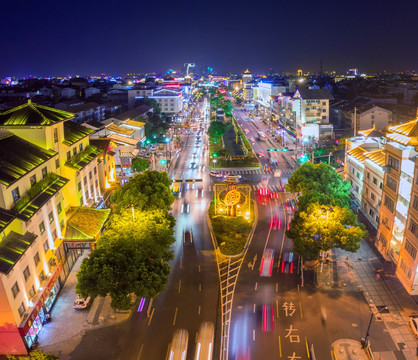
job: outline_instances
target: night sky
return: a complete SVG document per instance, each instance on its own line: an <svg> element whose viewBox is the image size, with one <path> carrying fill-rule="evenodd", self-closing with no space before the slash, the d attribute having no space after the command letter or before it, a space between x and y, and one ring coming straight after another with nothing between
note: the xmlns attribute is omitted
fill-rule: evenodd
<svg viewBox="0 0 418 360"><path fill-rule="evenodd" d="M355 66L362 72L418 70L418 28L416 20L418 1L357 0L309 1L256 0L252 1L219 0L201 1L116 0L112 1L72 0L25 1L19 0L5 1L1 2L0 76L52 76L101 74L124 75L129 72L162 72L170 68L181 69L184 62L194 62L214 68L218 73L241 72L247 67L254 72L267 72L270 67L279 72L294 72L300 68L305 71L318 72L321 57L324 70L344 71Z"/></svg>

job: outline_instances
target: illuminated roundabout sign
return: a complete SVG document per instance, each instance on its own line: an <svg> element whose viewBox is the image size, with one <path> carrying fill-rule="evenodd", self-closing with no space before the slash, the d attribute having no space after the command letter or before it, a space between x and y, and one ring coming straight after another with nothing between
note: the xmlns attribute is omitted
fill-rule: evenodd
<svg viewBox="0 0 418 360"><path fill-rule="evenodd" d="M235 189L232 189L227 192L223 200L224 204L228 206L233 206L239 203L239 202L241 198L241 192Z"/></svg>

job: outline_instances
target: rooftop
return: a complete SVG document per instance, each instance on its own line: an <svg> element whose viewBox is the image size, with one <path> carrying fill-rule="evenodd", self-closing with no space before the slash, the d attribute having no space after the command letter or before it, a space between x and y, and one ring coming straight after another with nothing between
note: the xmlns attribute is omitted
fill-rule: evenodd
<svg viewBox="0 0 418 360"><path fill-rule="evenodd" d="M111 139L116 143L118 144L127 145L131 145L136 147L140 140L136 139L134 139L120 135L115 134L112 134L108 137Z"/></svg>
<svg viewBox="0 0 418 360"><path fill-rule="evenodd" d="M81 207L70 209L71 215L68 219L65 231L64 239L71 241L94 241L101 231L103 226L109 215L111 210L109 209L97 209Z"/></svg>
<svg viewBox="0 0 418 360"><path fill-rule="evenodd" d="M358 131L358 135L362 135L366 137L383 137L385 134L381 131L376 129L376 127L375 123L374 123L372 128L364 130L360 130Z"/></svg>
<svg viewBox="0 0 418 360"><path fill-rule="evenodd" d="M15 218L15 216L7 211L3 209L0 208L0 232L4 230Z"/></svg>
<svg viewBox="0 0 418 360"><path fill-rule="evenodd" d="M95 108L102 106L94 102L88 102L88 103L72 106L67 109L71 111L71 112L76 113L91 109L97 109Z"/></svg>
<svg viewBox="0 0 418 360"><path fill-rule="evenodd" d="M121 114L115 116L116 119L124 121L127 120L133 120L141 116L144 116L147 112L152 111L152 107L151 107L147 105L142 105L140 106L132 109Z"/></svg>
<svg viewBox="0 0 418 360"><path fill-rule="evenodd" d="M68 121L64 123L64 139L63 144L70 146L81 140L89 135L94 132L94 130L90 128L77 124L71 121Z"/></svg>
<svg viewBox="0 0 418 360"><path fill-rule="evenodd" d="M28 99L28 102L22 105L4 112L0 113L0 126L49 126L59 122L74 118L74 114L65 111L44 106L33 103Z"/></svg>
<svg viewBox="0 0 418 360"><path fill-rule="evenodd" d="M327 100L332 100L334 99L332 95L328 89L297 89L295 95L299 92L301 98L305 100L324 100L329 99Z"/></svg>
<svg viewBox="0 0 418 360"><path fill-rule="evenodd" d="M25 140L15 135L8 131L2 130L4 131L0 131L0 184L7 186L9 186L48 160L55 156L58 152L44 149Z"/></svg>
<svg viewBox="0 0 418 360"><path fill-rule="evenodd" d="M418 118L416 119L399 125L389 126L388 129L389 134L386 137L390 140L395 141L404 145L418 146Z"/></svg>
<svg viewBox="0 0 418 360"><path fill-rule="evenodd" d="M112 124L110 124L106 126L107 130L126 136L130 136L134 134L136 130L128 128L111 123Z"/></svg>
<svg viewBox="0 0 418 360"><path fill-rule="evenodd" d="M125 125L129 125L129 126L141 128L145 126L146 124L146 123L134 120L128 120L124 122Z"/></svg>
<svg viewBox="0 0 418 360"><path fill-rule="evenodd" d="M385 153L384 149L379 149L377 150L376 150L364 153L365 158L369 159L378 165L382 167L385 166L386 152Z"/></svg>
<svg viewBox="0 0 418 360"><path fill-rule="evenodd" d="M100 155L102 151L96 147L92 145L90 145L87 147L81 152L74 156L68 161L65 164L65 165L74 169L78 171L82 169L86 166L92 161L99 155Z"/></svg>
<svg viewBox="0 0 418 360"><path fill-rule="evenodd" d="M348 151L347 154L352 156L361 162L365 162L364 161L366 157L365 154L368 151L361 146L358 146Z"/></svg>
<svg viewBox="0 0 418 360"><path fill-rule="evenodd" d="M92 145L99 149L103 152L104 151L106 152L111 151L112 147L112 140L109 138L91 138L90 141L90 145Z"/></svg>
<svg viewBox="0 0 418 360"><path fill-rule="evenodd" d="M11 231L5 238L0 241L0 272L7 275L25 252L36 239L37 235L28 232L24 235L19 234L13 231Z"/></svg>

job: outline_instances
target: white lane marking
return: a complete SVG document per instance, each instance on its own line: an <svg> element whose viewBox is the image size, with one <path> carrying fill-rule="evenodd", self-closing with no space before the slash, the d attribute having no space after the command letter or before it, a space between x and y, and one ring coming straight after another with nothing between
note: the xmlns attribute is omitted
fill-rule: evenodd
<svg viewBox="0 0 418 360"><path fill-rule="evenodd" d="M258 283L256 281L255 286L255 291L257 291Z"/></svg>

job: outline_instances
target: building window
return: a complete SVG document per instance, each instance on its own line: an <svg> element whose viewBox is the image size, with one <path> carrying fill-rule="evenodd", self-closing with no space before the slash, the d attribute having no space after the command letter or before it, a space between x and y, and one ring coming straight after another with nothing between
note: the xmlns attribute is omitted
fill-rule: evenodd
<svg viewBox="0 0 418 360"><path fill-rule="evenodd" d="M89 178L91 181L92 177L92 173L90 170L89 174Z"/></svg>
<svg viewBox="0 0 418 360"><path fill-rule="evenodd" d="M73 149L73 155L74 157L77 153L77 149L75 146Z"/></svg>
<svg viewBox="0 0 418 360"><path fill-rule="evenodd" d="M367 179L370 179L370 174L368 171L366 174Z"/></svg>
<svg viewBox="0 0 418 360"><path fill-rule="evenodd" d="M43 269L39 275L39 277L41 281L46 280L46 277L44 272Z"/></svg>
<svg viewBox="0 0 418 360"><path fill-rule="evenodd" d="M380 232L379 240L386 249L387 246L387 240L383 234L381 233Z"/></svg>
<svg viewBox="0 0 418 360"><path fill-rule="evenodd" d="M60 165L59 159L56 159L55 162L56 169L57 169L61 166Z"/></svg>
<svg viewBox="0 0 418 360"><path fill-rule="evenodd" d="M37 266L40 261L40 259L39 252L37 252L34 257L35 266L36 264Z"/></svg>
<svg viewBox="0 0 418 360"><path fill-rule="evenodd" d="M368 193L369 192L367 186L365 189L366 196Z"/></svg>
<svg viewBox="0 0 418 360"><path fill-rule="evenodd" d="M377 185L377 180L374 176L372 180L373 184Z"/></svg>
<svg viewBox="0 0 418 360"><path fill-rule="evenodd" d="M326 109L322 109L322 112L325 113L326 111Z"/></svg>
<svg viewBox="0 0 418 360"><path fill-rule="evenodd" d="M85 175L83 179L84 185L88 184L87 183L87 178Z"/></svg>
<svg viewBox="0 0 418 360"><path fill-rule="evenodd" d="M83 205L83 197L80 197L80 206Z"/></svg>
<svg viewBox="0 0 418 360"><path fill-rule="evenodd" d="M44 221L42 221L39 225L39 230L41 235L43 234L45 230Z"/></svg>
<svg viewBox="0 0 418 360"><path fill-rule="evenodd" d="M78 182L77 189L78 187L78 191L81 191L82 185L81 187L81 182Z"/></svg>
<svg viewBox="0 0 418 360"><path fill-rule="evenodd" d="M98 174L97 173L97 167L94 167L94 175Z"/></svg>
<svg viewBox="0 0 418 360"><path fill-rule="evenodd" d="M12 189L12 194L13 200L15 203L18 199L19 201L20 196L19 187L16 187L13 191Z"/></svg>
<svg viewBox="0 0 418 360"><path fill-rule="evenodd" d="M16 281L11 290L14 298L16 298L16 297L20 291L19 287L17 283Z"/></svg>
<svg viewBox="0 0 418 360"><path fill-rule="evenodd" d="M388 175L386 179L386 186L388 186L392 191L396 192L397 188L397 181L390 176Z"/></svg>
<svg viewBox="0 0 418 360"><path fill-rule="evenodd" d="M70 161L71 157L71 153L69 150L67 153L67 161Z"/></svg>
<svg viewBox="0 0 418 360"><path fill-rule="evenodd" d="M411 233L417 238L418 238L418 226L416 222L411 218L410 221L409 226L408 228Z"/></svg>
<svg viewBox="0 0 418 360"><path fill-rule="evenodd" d="M390 155L388 157L388 166L393 169L397 171L399 171L399 160L396 158Z"/></svg>
<svg viewBox="0 0 418 360"><path fill-rule="evenodd" d="M404 263L403 259L401 259L400 267L404 273L408 276L409 279L412 273L408 266Z"/></svg>
<svg viewBox="0 0 418 360"><path fill-rule="evenodd" d="M414 196L412 206L414 209L418 211L418 198L415 194Z"/></svg>
<svg viewBox="0 0 418 360"><path fill-rule="evenodd" d="M54 143L57 143L58 141L58 129L56 128L54 128Z"/></svg>
<svg viewBox="0 0 418 360"><path fill-rule="evenodd" d="M44 180L47 176L47 167L44 167L42 170L42 177Z"/></svg>
<svg viewBox="0 0 418 360"><path fill-rule="evenodd" d="M53 223L52 222L54 219L52 211L48 214L49 223Z"/></svg>
<svg viewBox="0 0 418 360"><path fill-rule="evenodd" d="M374 193L371 193L371 199L374 200L376 199L374 198L376 198Z"/></svg>
<svg viewBox="0 0 418 360"><path fill-rule="evenodd" d="M393 200L387 195L385 195L384 205L392 212L393 212L395 207L393 206L395 205Z"/></svg>
<svg viewBox="0 0 418 360"><path fill-rule="evenodd" d="M26 282L30 276L30 271L28 266L27 265L23 272L24 278Z"/></svg>
<svg viewBox="0 0 418 360"><path fill-rule="evenodd" d="M57 239L57 232L55 228L52 233L52 236L54 240Z"/></svg>
<svg viewBox="0 0 418 360"><path fill-rule="evenodd" d="M34 175L30 177L30 183L31 187L36 184L36 175Z"/></svg>
<svg viewBox="0 0 418 360"><path fill-rule="evenodd" d="M79 145L79 151L81 152L83 149L83 145L81 142Z"/></svg>
<svg viewBox="0 0 418 360"><path fill-rule="evenodd" d="M29 295L31 298L35 296L36 292L35 294L35 289L33 285L32 285L29 291Z"/></svg>
<svg viewBox="0 0 418 360"><path fill-rule="evenodd" d="M389 224L388 226L389 221L387 217L383 217L381 221L382 225L384 225L386 228L390 230Z"/></svg>
<svg viewBox="0 0 418 360"><path fill-rule="evenodd" d="M417 252L417 249L407 240L405 240L405 249L415 261L416 258Z"/></svg>
<svg viewBox="0 0 418 360"><path fill-rule="evenodd" d="M25 306L23 302L22 302L19 308L18 309L19 315L21 318L24 314L26 309L25 310Z"/></svg>
<svg viewBox="0 0 418 360"><path fill-rule="evenodd" d="M64 220L62 219L60 223L60 227L62 231L64 228Z"/></svg>
<svg viewBox="0 0 418 360"><path fill-rule="evenodd" d="M43 247L44 245L44 250L46 253L49 249L49 246L48 241L45 241Z"/></svg>
<svg viewBox="0 0 418 360"><path fill-rule="evenodd" d="M369 214L373 219L374 213L372 210L372 209L369 210Z"/></svg>
<svg viewBox="0 0 418 360"><path fill-rule="evenodd" d="M380 182L379 188L382 189L383 189L383 182Z"/></svg>
<svg viewBox="0 0 418 360"><path fill-rule="evenodd" d="M60 201L57 205L57 211L59 215L62 211L62 206Z"/></svg>
<svg viewBox="0 0 418 360"><path fill-rule="evenodd" d="M99 181L95 180L95 185L97 189L98 187L98 182Z"/></svg>

